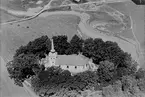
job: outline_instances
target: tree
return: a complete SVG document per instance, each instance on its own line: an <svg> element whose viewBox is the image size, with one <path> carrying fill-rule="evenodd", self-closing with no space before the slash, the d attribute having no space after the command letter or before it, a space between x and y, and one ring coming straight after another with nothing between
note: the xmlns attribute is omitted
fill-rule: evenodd
<svg viewBox="0 0 145 97"><path fill-rule="evenodd" d="M34 75L38 75L42 70L43 72L42 66L43 65L39 66L38 65L34 67L33 66L32 71L36 74Z"/></svg>
<svg viewBox="0 0 145 97"><path fill-rule="evenodd" d="M39 76L33 76L31 79L31 84L32 88L36 94L37 93L38 93L42 87L43 83L42 82L38 77Z"/></svg>
<svg viewBox="0 0 145 97"><path fill-rule="evenodd" d="M34 54L38 54L38 56L41 52L42 53L44 54L49 52L51 48L51 42L49 38L47 37L49 36L44 35L46 36L41 36L41 37L36 39L33 41L28 43L27 46L29 50L29 52L32 52Z"/></svg>
<svg viewBox="0 0 145 97"><path fill-rule="evenodd" d="M140 90L141 91L145 93L145 70L142 68L141 68L136 72L135 77L137 81L137 84Z"/></svg>
<svg viewBox="0 0 145 97"><path fill-rule="evenodd" d="M135 75L136 79L140 79L145 78L145 70L143 68L139 68L139 69L136 73Z"/></svg>
<svg viewBox="0 0 145 97"><path fill-rule="evenodd" d="M104 51L104 43L105 43L101 38L97 38L93 40L93 46L94 44L93 49L93 51L92 49L93 54L92 58L94 63L97 64L99 64L100 61L104 61L105 55L106 53ZM105 49L106 49L106 48L105 47Z"/></svg>
<svg viewBox="0 0 145 97"><path fill-rule="evenodd" d="M66 54L80 54L78 53L82 52L83 40L81 39L76 35L74 35L70 41L70 46L66 52Z"/></svg>
<svg viewBox="0 0 145 97"><path fill-rule="evenodd" d="M119 61L118 59L118 65L116 65L117 67L117 73L118 77L122 77L122 76L135 74L136 70L137 72L137 67L138 63L134 60L132 59L131 55L130 55L127 53L122 53L119 55L120 59Z"/></svg>
<svg viewBox="0 0 145 97"><path fill-rule="evenodd" d="M19 86L21 81L22 82L26 79L27 79L32 76L36 74L33 72L33 68L36 67L38 67L38 61L36 56L32 54L27 55L23 54L20 55L16 57L15 56L12 62L7 64L7 67L9 72L10 78L14 79L15 83L18 83Z"/></svg>
<svg viewBox="0 0 145 97"><path fill-rule="evenodd" d="M38 76L35 76L33 80L32 78L32 85L33 83L32 87L38 92L36 93L43 94L44 94L48 96L49 95L55 95L55 96L59 94L57 93L61 94L59 96L62 94L65 94L60 90L64 89L67 89L69 91L74 91L78 92L86 89L89 89L96 86L94 85L97 84L98 75L97 77L96 74L97 76L96 72L88 71L77 74L73 76L71 76L71 73L67 70L61 70L61 68L53 67L51 67L49 68L45 71L41 71ZM61 92L63 93L60 93Z"/></svg>
<svg viewBox="0 0 145 97"><path fill-rule="evenodd" d="M116 74L116 71L113 63L106 60L101 62L100 63L98 70L99 82L106 83L107 83L113 80Z"/></svg>
<svg viewBox="0 0 145 97"><path fill-rule="evenodd" d="M109 61L114 63L116 66L116 64L118 61L119 59L120 61L120 56L119 58L120 53L121 53L125 54L124 53L120 48L116 42L106 41L105 43L102 39L98 38L95 38L94 40L91 38L89 39L84 40L83 51L82 49L83 55L84 55L89 58L93 58L92 59L95 64L100 64L98 63L105 60L109 60Z"/></svg>
<svg viewBox="0 0 145 97"><path fill-rule="evenodd" d="M84 40L84 44L82 50L82 54L87 57L90 58L93 56L93 48L94 44L93 43L93 39L91 38Z"/></svg>
<svg viewBox="0 0 145 97"><path fill-rule="evenodd" d="M48 68L46 71L42 71L37 75L39 76L32 77L31 82L32 80L32 87L35 91L36 93L41 94L45 94L46 96L56 94L54 93L60 90L58 89L61 89L66 80L67 82L68 78L69 80L70 72L66 71L62 71L62 69L58 67L52 67Z"/></svg>
<svg viewBox="0 0 145 97"><path fill-rule="evenodd" d="M16 57L21 54L34 54L40 57L44 56L44 54L49 52L51 48L51 42L49 38L47 37L49 36L42 36L34 40L29 42L26 46L22 46L18 49L17 49L15 54L14 57Z"/></svg>
<svg viewBox="0 0 145 97"><path fill-rule="evenodd" d="M137 80L137 86L139 87L140 91L143 91L141 92L145 93L145 78L140 78L142 79Z"/></svg>
<svg viewBox="0 0 145 97"><path fill-rule="evenodd" d="M17 48L15 55L13 56L16 57L20 55L21 54L25 54L29 51L28 50L27 46L20 46L18 50Z"/></svg>
<svg viewBox="0 0 145 97"><path fill-rule="evenodd" d="M123 91L122 91L122 84L121 81L117 81L113 83L113 85L108 85L107 87L103 87L103 89L102 89L102 95L103 95L103 97L126 97L126 96L124 96ZM129 97L127 96L127 97Z"/></svg>
<svg viewBox="0 0 145 97"><path fill-rule="evenodd" d="M122 80L122 89L123 91L127 91L132 88L133 84L135 81L135 79L131 76L123 76L121 82Z"/></svg>
<svg viewBox="0 0 145 97"><path fill-rule="evenodd" d="M106 41L103 46L103 49L102 50L104 51L103 58L105 60L109 60L109 61L114 63L114 65L120 64L119 63L121 60L122 62L121 58L124 59L121 57L119 57L125 53L121 50L121 49L116 42Z"/></svg>
<svg viewBox="0 0 145 97"><path fill-rule="evenodd" d="M68 49L70 45L68 41L67 40L67 36L65 35L61 35L57 36L54 36L52 37L54 42L54 47L56 51L59 55L61 55L65 54L66 50Z"/></svg>
<svg viewBox="0 0 145 97"><path fill-rule="evenodd" d="M84 87L82 88L84 89L89 89L93 87L96 88L96 87L98 83L98 79L97 72L90 71L86 71L84 72L76 74L80 77L80 82L84 82L82 84L86 86ZM78 78L77 81L79 81Z"/></svg>
<svg viewBox="0 0 145 97"><path fill-rule="evenodd" d="M126 92L127 95L131 97L135 97L136 94L137 95L139 94L137 94L139 91L139 89L137 85L137 81L134 76L129 76L131 75L127 76L129 75L125 76L123 76L121 81L122 83L122 91ZM139 96L136 96L136 97L137 97Z"/></svg>

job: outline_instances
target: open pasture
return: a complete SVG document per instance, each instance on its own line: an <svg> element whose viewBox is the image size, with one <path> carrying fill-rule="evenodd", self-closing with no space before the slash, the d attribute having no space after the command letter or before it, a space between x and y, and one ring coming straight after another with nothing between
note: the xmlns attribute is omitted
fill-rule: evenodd
<svg viewBox="0 0 145 97"><path fill-rule="evenodd" d="M95 26L96 29L97 27L100 28L101 26L101 29L105 29L111 34L113 34L120 33L122 29L126 29L125 25L120 21L115 19L113 16L111 16L107 13L101 10L96 10L98 11L89 11L86 13L90 15L90 20L89 18L88 24L92 26Z"/></svg>
<svg viewBox="0 0 145 97"><path fill-rule="evenodd" d="M26 10L23 5L21 1L22 0L1 0L1 7L4 7L8 9L17 10L26 11Z"/></svg>
<svg viewBox="0 0 145 97"><path fill-rule="evenodd" d="M63 2L65 2L65 0L52 0L52 3L51 1L50 6L54 7L58 7L58 6L62 5Z"/></svg>
<svg viewBox="0 0 145 97"><path fill-rule="evenodd" d="M43 6L49 3L51 0L1 0L1 6L5 8L11 10L9 9L13 10L22 11L28 11L26 10L30 8L34 8L38 7ZM39 1L43 2L39 4L38 1Z"/></svg>
<svg viewBox="0 0 145 97"><path fill-rule="evenodd" d="M113 11L117 11L115 12L119 11L110 7L108 6L110 5L104 5L100 7L101 8L95 11L91 11L85 12L90 15L90 18L88 23L92 26L92 25L96 25L101 24L100 22L107 24L104 26L106 30L107 29L110 33L119 33L119 35L121 35L123 37L128 38L134 41L139 41L136 38L136 37L132 31L133 30L129 28L131 28L131 19L129 15L124 13L128 13L126 12L120 12L120 15L123 21L119 20L118 20L113 16L112 16L109 14L107 13L113 13Z"/></svg>
<svg viewBox="0 0 145 97"><path fill-rule="evenodd" d="M121 26L125 27L125 28L122 32L117 35L119 35L124 38L133 42L134 41L136 45L136 46L140 46L138 48L142 47L141 48L140 50L141 52L144 48L144 42L145 44L144 35L144 29L143 24L144 26L143 20L142 22L143 18L143 11L140 11L141 10L141 6L139 9L137 6L133 5L130 3L126 2L124 5L124 3L120 3L108 4L106 8L106 5L101 6L96 12L92 11L87 12L90 16L90 20L88 20L88 24L93 25L97 24L101 22L106 23L111 20L116 21L117 24L121 24L121 25L117 25L113 26L111 24L110 30L115 31L113 32L117 31L118 32ZM104 12L113 13L113 11L119 12L118 16L119 15L122 19L124 21L120 23L120 21L118 21L113 15L112 17L106 13ZM142 55L140 56L142 61L141 63L144 64L144 60ZM132 7L130 6L134 6L134 8ZM124 25L123 26L122 23L124 23ZM139 44L139 45L136 44L140 43ZM141 12L142 12L141 14L140 12ZM118 26L116 27L114 26ZM111 7L113 8L110 8ZM95 14L96 13L98 14Z"/></svg>
<svg viewBox="0 0 145 97"><path fill-rule="evenodd" d="M133 33L130 33L127 31L127 34L125 31L122 33L120 34L124 34L125 37L131 37L132 34L134 33L135 36L141 45L142 49L144 49L145 47L145 41L144 36L145 38L144 31L145 33L144 26L145 25L143 19L144 21L144 6L138 6L133 3L134 2L129 2L129 1L125 3L121 2L123 3L109 3L108 5L122 13L126 15L126 16L130 16L131 19L130 20L130 23L126 23L129 24L131 26L132 24L132 29ZM129 20L129 19L125 19L125 20ZM130 17L125 17L128 18ZM129 22L129 21L125 21L128 22ZM130 36L128 35L130 34Z"/></svg>
<svg viewBox="0 0 145 97"><path fill-rule="evenodd" d="M8 13L7 11L0 9L0 15L1 13L0 18L0 23L2 23L12 21L18 20L24 17L22 16L16 16Z"/></svg>
<svg viewBox="0 0 145 97"><path fill-rule="evenodd" d="M110 20L114 20L114 18L113 17L109 15L105 12L101 10L96 10L98 11L86 11L85 13L89 14L90 16L89 20L89 24L92 22L97 21L102 22L106 22Z"/></svg>
<svg viewBox="0 0 145 97"><path fill-rule="evenodd" d="M16 49L22 45L24 45L28 43L29 41L34 40L34 39L43 35L48 35L48 37L52 37L52 35L66 35L68 36L68 40L75 34L77 34L78 36L77 30L77 26L80 20L80 18L76 16L72 15L62 15L56 16L58 15L53 15L45 18L38 17L34 19L27 21L19 23L12 24L2 25L2 33L1 35L3 47L2 51L2 55L5 56L4 59L9 57L11 59L13 54L14 54Z"/></svg>

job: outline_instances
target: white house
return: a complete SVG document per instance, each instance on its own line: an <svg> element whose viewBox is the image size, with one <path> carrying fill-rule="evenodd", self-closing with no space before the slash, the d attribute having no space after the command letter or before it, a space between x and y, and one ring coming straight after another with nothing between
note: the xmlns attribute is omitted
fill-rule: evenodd
<svg viewBox="0 0 145 97"><path fill-rule="evenodd" d="M76 54L72 55L58 55L54 48L53 38L51 41L51 50L47 56L46 54L46 58L42 59L40 62L40 64L44 64L46 68L53 66L58 66L64 70L68 70L72 73L74 74L76 73L83 72L87 70L96 70L97 68L93 62L92 61L92 60L87 58L80 54L81 55L74 55Z"/></svg>

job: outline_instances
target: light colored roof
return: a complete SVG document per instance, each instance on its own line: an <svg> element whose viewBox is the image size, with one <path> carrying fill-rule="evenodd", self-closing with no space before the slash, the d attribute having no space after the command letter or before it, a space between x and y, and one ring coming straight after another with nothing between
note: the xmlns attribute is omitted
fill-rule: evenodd
<svg viewBox="0 0 145 97"><path fill-rule="evenodd" d="M56 65L66 65L70 66L68 65L75 66L82 66L87 64L88 63L88 59L82 56L78 55L58 55L56 61Z"/></svg>
<svg viewBox="0 0 145 97"><path fill-rule="evenodd" d="M27 79L26 78L25 83L30 86L31 86L31 78Z"/></svg>

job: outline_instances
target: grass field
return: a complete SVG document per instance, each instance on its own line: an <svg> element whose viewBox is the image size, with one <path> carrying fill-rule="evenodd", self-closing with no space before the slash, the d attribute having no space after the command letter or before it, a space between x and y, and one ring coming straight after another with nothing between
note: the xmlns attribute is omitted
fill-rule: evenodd
<svg viewBox="0 0 145 97"><path fill-rule="evenodd" d="M130 16L132 21L131 20L132 25L132 29L125 31L122 33L120 34L123 35L125 37L130 38L134 40L136 38L140 44L142 52L143 54L144 52L144 54L141 60L142 60L142 67L144 67L145 69L145 60L144 62L145 54L145 32L144 34L145 30L145 26L144 26L145 24L143 20L144 20L144 6L138 6L136 5L132 2L128 2L124 3L113 3L108 5L114 8L122 13ZM134 32L135 38L131 36L133 36L133 34ZM132 32L133 32L133 33L129 33Z"/></svg>
<svg viewBox="0 0 145 97"><path fill-rule="evenodd" d="M133 26L132 28L135 35L137 39L141 45L142 49L143 48L145 47L145 38L144 31L145 33L144 26L145 25L143 19L144 21L144 7L142 6L138 6L131 2L126 2L128 3L113 3L111 4L110 2L109 6L110 6L124 14L128 15L132 18L132 22ZM128 33L127 31L127 38L129 34ZM126 34L124 33L123 33L124 35Z"/></svg>
<svg viewBox="0 0 145 97"><path fill-rule="evenodd" d="M53 35L67 35L69 40L74 34L78 34L77 31L77 25L79 20L80 22L80 18L76 16L70 15L60 15L59 17L57 16L51 16L44 18L37 17L37 18L24 22L12 24L4 25L2 25L2 33L1 35L3 47L2 52L4 59L8 59L8 55L9 56L11 60L11 57L14 53L16 49L22 45L24 45L28 43L29 41L34 40L34 39L43 35L48 35L50 38Z"/></svg>
<svg viewBox="0 0 145 97"><path fill-rule="evenodd" d="M12 10L23 11L27 11L28 8L34 8L38 7L43 6L49 3L50 0L41 0L43 2L41 4L37 4L37 1L40 1L38 0L1 0L1 5L0 3L1 7L4 7L10 10L11 9Z"/></svg>
<svg viewBox="0 0 145 97"><path fill-rule="evenodd" d="M0 23L11 21L17 20L22 18L22 17L9 14L8 12L1 9L0 10L0 15L1 13L0 18Z"/></svg>

